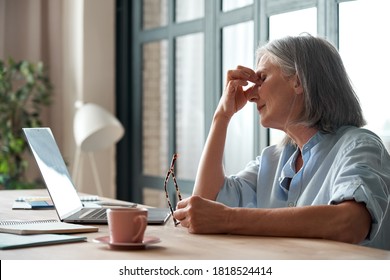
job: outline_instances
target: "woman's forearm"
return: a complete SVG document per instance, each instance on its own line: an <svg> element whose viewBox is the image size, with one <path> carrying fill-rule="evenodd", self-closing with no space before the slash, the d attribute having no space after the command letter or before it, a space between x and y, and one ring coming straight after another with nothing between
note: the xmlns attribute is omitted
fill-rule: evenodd
<svg viewBox="0 0 390 280"><path fill-rule="evenodd" d="M216 114L214 117L206 143L201 157L195 182L193 194L201 196L208 199L215 200L216 197L224 181L225 177L223 162L223 157L228 125L230 120L229 118Z"/></svg>
<svg viewBox="0 0 390 280"><path fill-rule="evenodd" d="M367 210L364 204L353 201L346 201L338 205L326 205L270 209L230 208L230 222L224 224L229 224L229 228L224 231L236 234L289 237L321 238L351 243L358 243L364 240L369 232L371 221L370 215Z"/></svg>

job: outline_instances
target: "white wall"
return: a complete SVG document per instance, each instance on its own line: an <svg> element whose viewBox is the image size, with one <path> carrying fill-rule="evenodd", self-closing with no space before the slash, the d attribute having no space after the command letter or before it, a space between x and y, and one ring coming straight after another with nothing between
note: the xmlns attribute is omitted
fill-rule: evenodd
<svg viewBox="0 0 390 280"><path fill-rule="evenodd" d="M0 0L0 57L5 58L11 56L16 60L23 59L34 61L42 60L48 67L51 80L54 86L54 101L50 108L45 113L45 124L51 127L71 172L74 159L75 145L73 134L73 118L75 111L74 105L76 100L96 103L114 113L115 105L115 67L114 63L115 51L115 0ZM115 197L115 148L97 153L98 168L105 196ZM86 160L83 169L83 179L78 189L88 193L96 193L95 186L88 162Z"/></svg>

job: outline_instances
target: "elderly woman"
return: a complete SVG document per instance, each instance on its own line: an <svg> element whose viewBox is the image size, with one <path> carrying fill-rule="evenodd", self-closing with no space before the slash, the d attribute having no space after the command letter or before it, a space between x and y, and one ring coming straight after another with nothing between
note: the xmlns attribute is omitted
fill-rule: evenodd
<svg viewBox="0 0 390 280"><path fill-rule="evenodd" d="M192 233L224 233L267 236L322 238L386 249L390 249L390 216L389 211L390 157L379 137L362 127L365 123L360 105L349 80L338 51L326 40L308 35L288 37L273 41L257 50L257 67L255 71L242 66L228 72L225 91L216 110L200 163L194 189L193 196L178 203L174 217ZM278 129L286 132L286 139L281 144L265 148L259 156L236 175L227 177L224 172L223 156L228 124L233 116L246 105L248 101L255 104L261 117L261 124L265 127ZM252 85L247 89L248 81Z"/></svg>

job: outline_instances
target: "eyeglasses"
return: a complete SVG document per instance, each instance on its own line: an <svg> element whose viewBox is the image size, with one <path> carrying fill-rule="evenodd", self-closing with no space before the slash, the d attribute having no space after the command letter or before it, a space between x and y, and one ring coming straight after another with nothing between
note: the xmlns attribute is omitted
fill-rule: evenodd
<svg viewBox="0 0 390 280"><path fill-rule="evenodd" d="M180 202L182 199L180 192L179 187L177 183L176 178L174 172L174 168L175 162L178 156L179 155L175 153L172 158L170 167L166 175L166 176L164 184L164 189L166 196L166 197L172 216L175 226L177 226L180 222L176 220L173 216L174 211L170 200L167 188L169 178L171 175L176 189L176 193Z"/></svg>

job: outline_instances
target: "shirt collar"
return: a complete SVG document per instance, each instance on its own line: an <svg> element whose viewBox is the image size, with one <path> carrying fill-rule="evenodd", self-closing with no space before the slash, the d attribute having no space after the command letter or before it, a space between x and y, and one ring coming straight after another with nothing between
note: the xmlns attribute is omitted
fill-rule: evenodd
<svg viewBox="0 0 390 280"><path fill-rule="evenodd" d="M319 131L315 134L303 145L302 150L302 155L303 155L309 151L320 142L324 138L324 134Z"/></svg>
<svg viewBox="0 0 390 280"><path fill-rule="evenodd" d="M285 177L292 178L295 174L295 161L299 151L299 148L291 144L289 144L286 148L290 151L291 155L283 167L281 175L282 175L282 181ZM301 151L303 157L314 147L324 138L324 134L320 132L318 132L310 138L303 146Z"/></svg>

